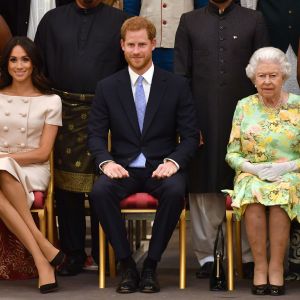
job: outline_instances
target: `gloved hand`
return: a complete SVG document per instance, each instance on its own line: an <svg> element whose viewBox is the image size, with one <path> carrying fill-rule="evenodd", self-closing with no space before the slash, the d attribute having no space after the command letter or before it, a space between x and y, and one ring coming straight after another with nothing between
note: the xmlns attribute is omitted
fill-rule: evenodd
<svg viewBox="0 0 300 300"><path fill-rule="evenodd" d="M281 179L281 176L289 172L291 172L297 170L297 166L295 162L291 161L290 162L278 163L274 163L270 164L268 168L264 169L259 172L259 177L263 180L273 181L277 181Z"/></svg>
<svg viewBox="0 0 300 300"><path fill-rule="evenodd" d="M241 167L241 170L244 172L252 174L260 178L259 174L263 171L266 171L270 166L270 164L268 163L261 163L253 164L247 161L248 162L244 162Z"/></svg>

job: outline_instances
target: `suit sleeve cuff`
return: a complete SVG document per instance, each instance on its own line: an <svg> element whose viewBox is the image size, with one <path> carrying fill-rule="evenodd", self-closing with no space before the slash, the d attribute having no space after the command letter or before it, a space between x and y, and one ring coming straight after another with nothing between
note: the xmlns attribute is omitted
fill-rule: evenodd
<svg viewBox="0 0 300 300"><path fill-rule="evenodd" d="M177 169L177 172L180 168L180 167L178 163L172 159L168 158L166 158L162 161L165 163L168 161L170 161L174 163Z"/></svg>
<svg viewBox="0 0 300 300"><path fill-rule="evenodd" d="M107 160L105 161L104 161L99 164L99 168L102 173L103 173L103 171L102 167L104 167L104 165L110 162L113 162L113 160Z"/></svg>

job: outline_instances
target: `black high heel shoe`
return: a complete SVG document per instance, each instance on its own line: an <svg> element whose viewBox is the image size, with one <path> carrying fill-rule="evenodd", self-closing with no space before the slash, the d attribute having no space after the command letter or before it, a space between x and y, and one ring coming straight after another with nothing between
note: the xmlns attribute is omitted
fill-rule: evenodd
<svg viewBox="0 0 300 300"><path fill-rule="evenodd" d="M58 285L56 275L55 273L55 281L54 283L50 283L42 285L39 287L40 293L44 294L53 292L57 290L58 289Z"/></svg>
<svg viewBox="0 0 300 300"><path fill-rule="evenodd" d="M269 287L268 284L254 285L253 283L251 290L252 294L257 295L269 295L270 293Z"/></svg>
<svg viewBox="0 0 300 300"><path fill-rule="evenodd" d="M56 267L63 263L63 262L65 258L65 254L60 250L56 256L50 261L50 265L54 266L55 267Z"/></svg>
<svg viewBox="0 0 300 300"><path fill-rule="evenodd" d="M278 296L286 294L285 293L285 286L284 284L280 286L276 285L274 285L270 284L270 295L274 296Z"/></svg>

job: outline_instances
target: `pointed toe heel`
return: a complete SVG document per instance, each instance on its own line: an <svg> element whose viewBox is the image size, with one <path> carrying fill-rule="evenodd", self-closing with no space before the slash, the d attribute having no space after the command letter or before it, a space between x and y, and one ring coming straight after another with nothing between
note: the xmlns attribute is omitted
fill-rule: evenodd
<svg viewBox="0 0 300 300"><path fill-rule="evenodd" d="M56 272L54 273L55 279L56 280L52 283L45 284L40 286L39 289L41 294L45 294L53 292L57 290L58 290L58 283L57 279Z"/></svg>
<svg viewBox="0 0 300 300"><path fill-rule="evenodd" d="M63 262L65 258L65 254L61 251L59 251L57 255L50 261L50 264L55 267L56 267L63 263Z"/></svg>
<svg viewBox="0 0 300 300"><path fill-rule="evenodd" d="M44 284L46 285L41 285L39 289L41 294L45 294L53 292L57 290L58 290L58 284L56 280L55 281L54 283Z"/></svg>

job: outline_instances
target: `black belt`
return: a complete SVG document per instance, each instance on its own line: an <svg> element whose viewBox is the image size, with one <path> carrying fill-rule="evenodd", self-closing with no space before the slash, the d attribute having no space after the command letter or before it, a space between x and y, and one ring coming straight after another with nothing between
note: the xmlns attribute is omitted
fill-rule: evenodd
<svg viewBox="0 0 300 300"><path fill-rule="evenodd" d="M87 102L91 102L93 99L95 95L93 94L89 94L71 93L59 90L52 88L52 91L57 94L61 97L67 100L71 100Z"/></svg>

